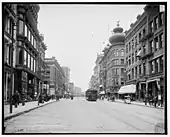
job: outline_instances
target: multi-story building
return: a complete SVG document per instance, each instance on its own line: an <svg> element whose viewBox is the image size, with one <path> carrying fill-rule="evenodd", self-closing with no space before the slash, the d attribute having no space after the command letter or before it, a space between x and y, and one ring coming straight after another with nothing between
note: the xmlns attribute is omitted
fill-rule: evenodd
<svg viewBox="0 0 170 137"><path fill-rule="evenodd" d="M68 90L68 84L70 81L70 68L66 67L63 66L62 68L64 72L65 76L65 89L67 93Z"/></svg>
<svg viewBox="0 0 170 137"><path fill-rule="evenodd" d="M94 75L92 75L90 79L89 85L89 89L92 88L90 89L95 89L95 87L96 79Z"/></svg>
<svg viewBox="0 0 170 137"><path fill-rule="evenodd" d="M74 92L74 83L73 82L69 82L68 84L69 88L69 93L73 94Z"/></svg>
<svg viewBox="0 0 170 137"><path fill-rule="evenodd" d="M44 83L50 86L49 87L47 90L47 94L53 95L58 94L62 95L64 91L64 81L65 83L64 79L65 79L64 73L62 69L59 64L55 58L56 57L51 57L53 58L45 58L45 60L44 60L46 65L47 65L45 72L46 76L45 74L45 78Z"/></svg>
<svg viewBox="0 0 170 137"><path fill-rule="evenodd" d="M3 72L4 76L4 99L5 103L9 102L10 98L10 93L13 94L14 92L14 77L15 71L16 57L15 59L16 53L16 47L17 49L16 42L16 32L17 14L17 4L3 4L3 24L4 40L3 38L4 43L3 47L4 51L4 63L3 67L4 73Z"/></svg>
<svg viewBox="0 0 170 137"><path fill-rule="evenodd" d="M74 86L74 91L73 95L78 97L82 95L81 88L76 86Z"/></svg>
<svg viewBox="0 0 170 137"><path fill-rule="evenodd" d="M39 90L39 86L42 81L41 77L42 73L39 73L39 70L41 70L42 65L40 62L39 58L41 58L39 54L41 46L43 48L44 54L41 56L45 56L45 53L46 47L42 45L42 41L41 37L37 28L37 23L38 13L40 8L39 5L35 4L17 4L17 9L16 36L17 34L16 41L16 51L15 60L16 60L15 64L14 87L14 91L18 90L20 94L25 94L25 96L34 99L36 94L38 94Z"/></svg>
<svg viewBox="0 0 170 137"><path fill-rule="evenodd" d="M114 28L112 36L109 38L110 46L108 43L107 45L104 49L103 51L104 53L104 57L103 66L105 71L103 72L106 72L106 76L104 75L106 79L106 92L114 92L116 93L120 87L121 86L125 84L125 78L124 80L125 70L125 51L124 46L125 36L123 32L123 28L119 27L119 23L116 28Z"/></svg>
<svg viewBox="0 0 170 137"><path fill-rule="evenodd" d="M127 73L127 79L126 84L128 84L133 83L137 85L137 98L142 99L143 99L145 94L150 95L157 96L158 92L158 91L162 94L162 98L164 96L164 92L163 88L165 87L164 82L165 82L164 78L165 74L165 63L164 59L165 53L165 12L163 11L159 11L161 10L160 5L146 5L143 14L138 16L136 21L126 33L126 39L125 43L126 47L126 51Z"/></svg>

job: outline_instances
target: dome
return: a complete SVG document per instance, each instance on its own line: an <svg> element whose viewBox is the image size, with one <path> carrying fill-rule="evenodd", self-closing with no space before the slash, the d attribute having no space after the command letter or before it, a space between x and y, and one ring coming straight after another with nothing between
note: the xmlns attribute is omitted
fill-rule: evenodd
<svg viewBox="0 0 170 137"><path fill-rule="evenodd" d="M119 27L119 24L117 24L117 27L113 29L113 33L114 32L110 38L109 37L109 42L112 44L119 42L124 42L125 40L125 36L123 32L123 28Z"/></svg>

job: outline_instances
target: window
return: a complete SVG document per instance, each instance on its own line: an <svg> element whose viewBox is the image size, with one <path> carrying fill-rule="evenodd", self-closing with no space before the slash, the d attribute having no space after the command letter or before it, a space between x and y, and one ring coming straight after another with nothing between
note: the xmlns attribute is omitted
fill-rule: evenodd
<svg viewBox="0 0 170 137"><path fill-rule="evenodd" d="M33 69L34 66L33 65L33 57L31 55L31 69L33 72L34 67Z"/></svg>
<svg viewBox="0 0 170 137"><path fill-rule="evenodd" d="M116 68L115 70L115 74L118 75L119 71L119 68Z"/></svg>
<svg viewBox="0 0 170 137"><path fill-rule="evenodd" d="M119 56L119 52L117 48L116 52L116 56Z"/></svg>
<svg viewBox="0 0 170 137"><path fill-rule="evenodd" d="M149 43L150 50L151 54L154 50L153 40L152 39Z"/></svg>
<svg viewBox="0 0 170 137"><path fill-rule="evenodd" d="M132 65L134 62L134 53L132 53Z"/></svg>
<svg viewBox="0 0 170 137"><path fill-rule="evenodd" d="M121 68L121 75L124 75L124 68Z"/></svg>
<svg viewBox="0 0 170 137"><path fill-rule="evenodd" d="M155 20L155 30L159 29L158 28L158 17L156 17Z"/></svg>
<svg viewBox="0 0 170 137"><path fill-rule="evenodd" d="M30 39L30 32L28 28L27 32L28 30L28 34L27 37L29 41Z"/></svg>
<svg viewBox="0 0 170 137"><path fill-rule="evenodd" d="M151 73L154 73L154 61L151 61Z"/></svg>
<svg viewBox="0 0 170 137"><path fill-rule="evenodd" d="M132 67L132 80L134 77L134 69Z"/></svg>
<svg viewBox="0 0 170 137"><path fill-rule="evenodd" d="M26 61L27 63L27 53L24 49L24 63L25 67L27 65Z"/></svg>
<svg viewBox="0 0 170 137"><path fill-rule="evenodd" d="M121 56L124 56L124 50L122 48L121 52Z"/></svg>
<svg viewBox="0 0 170 137"><path fill-rule="evenodd" d="M129 42L129 53L131 50L131 44Z"/></svg>
<svg viewBox="0 0 170 137"><path fill-rule="evenodd" d="M137 65L135 68L135 76L137 79Z"/></svg>
<svg viewBox="0 0 170 137"><path fill-rule="evenodd" d="M24 52L23 49L19 48L18 49L19 53L18 51L19 55L19 64L22 65L23 65L23 60L24 62L23 57Z"/></svg>
<svg viewBox="0 0 170 137"><path fill-rule="evenodd" d="M128 45L126 45L126 53L128 53Z"/></svg>
<svg viewBox="0 0 170 137"><path fill-rule="evenodd" d="M139 34L139 40L141 40L141 31Z"/></svg>
<svg viewBox="0 0 170 137"><path fill-rule="evenodd" d="M124 59L121 59L121 65L125 64L124 63Z"/></svg>
<svg viewBox="0 0 170 137"><path fill-rule="evenodd" d="M116 61L115 65L119 65L119 60L117 58Z"/></svg>
<svg viewBox="0 0 170 137"><path fill-rule="evenodd" d="M163 46L163 33L159 35L159 48L162 48Z"/></svg>
<svg viewBox="0 0 170 137"><path fill-rule="evenodd" d="M24 31L23 28L24 30L24 25L22 20L19 20L19 34L22 35L23 35Z"/></svg>
<svg viewBox="0 0 170 137"><path fill-rule="evenodd" d="M145 36L146 32L144 27L143 32L143 36Z"/></svg>
<svg viewBox="0 0 170 137"><path fill-rule="evenodd" d="M143 63L143 73L145 76L146 72L146 63Z"/></svg>
<svg viewBox="0 0 170 137"><path fill-rule="evenodd" d="M141 65L139 65L139 74L141 74Z"/></svg>
<svg viewBox="0 0 170 137"><path fill-rule="evenodd" d="M158 59L155 59L155 73L159 72L158 71Z"/></svg>
<svg viewBox="0 0 170 137"><path fill-rule="evenodd" d="M143 49L143 55L147 54L146 53L146 46L144 44Z"/></svg>
<svg viewBox="0 0 170 137"><path fill-rule="evenodd" d="M163 57L161 57L160 60L160 72L163 72Z"/></svg>
<svg viewBox="0 0 170 137"><path fill-rule="evenodd" d="M35 50L37 45L36 44L36 39L34 37L34 46Z"/></svg>
<svg viewBox="0 0 170 137"><path fill-rule="evenodd" d="M32 46L33 45L34 37L32 34L31 41Z"/></svg>
<svg viewBox="0 0 170 137"><path fill-rule="evenodd" d="M128 57L126 57L126 63L128 66Z"/></svg>
<svg viewBox="0 0 170 137"><path fill-rule="evenodd" d="M131 65L131 59L129 57L129 65Z"/></svg>
<svg viewBox="0 0 170 137"><path fill-rule="evenodd" d="M155 43L155 51L157 51L159 47L158 41L158 37L157 37L154 39Z"/></svg>
<svg viewBox="0 0 170 137"><path fill-rule="evenodd" d="M29 33L27 31L28 29L26 24L25 26L25 37L27 37L27 33Z"/></svg>
<svg viewBox="0 0 170 137"><path fill-rule="evenodd" d="M131 44L132 42L132 51L134 48L134 40L132 40Z"/></svg>
<svg viewBox="0 0 170 137"><path fill-rule="evenodd" d="M163 13L160 13L160 25L158 26L162 26L163 24Z"/></svg>
<svg viewBox="0 0 170 137"><path fill-rule="evenodd" d="M31 31L30 30L30 35L29 40L31 43L32 35Z"/></svg>
<svg viewBox="0 0 170 137"><path fill-rule="evenodd" d="M28 63L27 67L30 68L30 54L28 52Z"/></svg>
<svg viewBox="0 0 170 137"><path fill-rule="evenodd" d="M137 46L137 36L135 36L135 49Z"/></svg>
<svg viewBox="0 0 170 137"><path fill-rule="evenodd" d="M135 61L137 61L137 51L135 51Z"/></svg>
<svg viewBox="0 0 170 137"><path fill-rule="evenodd" d="M4 25L6 26L5 29L7 32L8 33L12 36L13 27L12 29L13 25L12 19L8 18L7 19L7 27L6 24Z"/></svg>
<svg viewBox="0 0 170 137"><path fill-rule="evenodd" d="M151 21L150 24L150 32L153 32L153 21Z"/></svg>

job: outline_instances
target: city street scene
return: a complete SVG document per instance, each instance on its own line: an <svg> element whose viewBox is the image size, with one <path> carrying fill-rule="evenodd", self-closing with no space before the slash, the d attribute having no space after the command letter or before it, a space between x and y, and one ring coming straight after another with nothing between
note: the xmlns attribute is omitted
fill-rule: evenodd
<svg viewBox="0 0 170 137"><path fill-rule="evenodd" d="M63 4L58 4L12 3L2 3L3 20L3 65L2 82L3 89L2 96L3 100L2 109L2 134L23 134L52 133L56 134L87 133L104 133L123 134L127 133L144 134L167 134L167 96L166 51L167 47L166 38L166 10L167 2L161 3L128 4L96 4L92 3L84 4L79 3Z"/></svg>

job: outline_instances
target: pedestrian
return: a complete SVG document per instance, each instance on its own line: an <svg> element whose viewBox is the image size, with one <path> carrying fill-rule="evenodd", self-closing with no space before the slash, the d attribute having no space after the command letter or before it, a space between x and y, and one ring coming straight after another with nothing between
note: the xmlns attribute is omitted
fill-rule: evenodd
<svg viewBox="0 0 170 137"><path fill-rule="evenodd" d="M13 97L13 103L15 106L15 108L17 108L19 100L19 94L17 90L16 89L15 94L14 92L12 99Z"/></svg>
<svg viewBox="0 0 170 137"><path fill-rule="evenodd" d="M146 93L145 95L145 99L144 97L145 105L147 105L147 102L148 98Z"/></svg>
<svg viewBox="0 0 170 137"><path fill-rule="evenodd" d="M161 103L162 105L161 100L161 94L159 92L158 97L158 106L162 106Z"/></svg>
<svg viewBox="0 0 170 137"><path fill-rule="evenodd" d="M156 107L157 103L157 95L155 95L154 98L154 107Z"/></svg>

